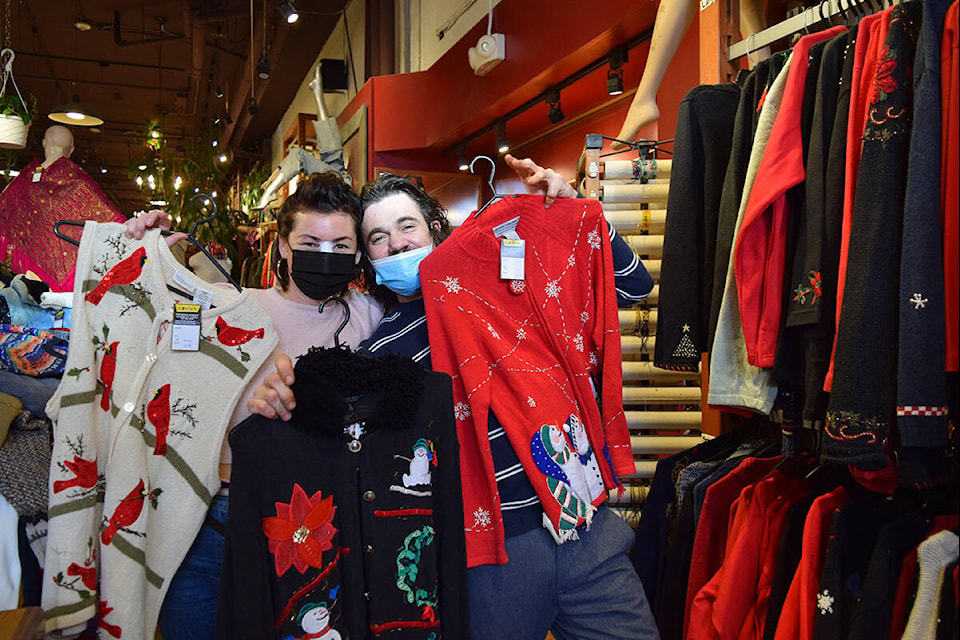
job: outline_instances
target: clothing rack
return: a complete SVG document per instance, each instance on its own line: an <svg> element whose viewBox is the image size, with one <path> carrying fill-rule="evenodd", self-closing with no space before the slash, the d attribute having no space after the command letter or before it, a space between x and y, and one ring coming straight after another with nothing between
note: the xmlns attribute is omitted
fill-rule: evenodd
<svg viewBox="0 0 960 640"><path fill-rule="evenodd" d="M727 60L732 61L762 49L782 39L797 33L819 30L824 22L831 22L832 18L839 15L845 21L851 19L851 14L857 18L879 11L890 4L885 0L880 0L875 3L870 0L824 0L819 4L808 7L799 13L731 45L727 52Z"/></svg>

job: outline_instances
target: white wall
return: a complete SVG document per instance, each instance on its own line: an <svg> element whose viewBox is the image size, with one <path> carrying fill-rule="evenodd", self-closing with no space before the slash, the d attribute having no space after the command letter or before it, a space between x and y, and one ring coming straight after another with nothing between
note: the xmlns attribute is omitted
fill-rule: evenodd
<svg viewBox="0 0 960 640"><path fill-rule="evenodd" d="M350 39L349 50L342 17L316 58L309 72L302 82L292 102L272 136L271 144L272 152L271 166L276 167L283 159L282 139L284 134L295 120L298 113L317 113L316 99L308 86L313 77L317 65L322 58L347 60L348 92L324 93L324 101L330 114L336 117L356 93L354 85L354 76L358 85L362 86L364 82L363 71L365 67L364 38L365 7L363 0L353 0L347 4L346 11Z"/></svg>

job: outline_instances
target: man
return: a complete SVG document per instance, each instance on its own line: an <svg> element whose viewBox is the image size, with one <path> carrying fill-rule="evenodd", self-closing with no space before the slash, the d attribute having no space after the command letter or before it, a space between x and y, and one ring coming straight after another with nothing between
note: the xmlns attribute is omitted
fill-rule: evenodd
<svg viewBox="0 0 960 640"><path fill-rule="evenodd" d="M483 564L469 568L471 634L476 638L495 637L541 640L549 629L559 638L657 638L657 630L639 580L625 554L635 537L627 524L601 505L589 528L580 526L579 539L559 545L541 524L542 508L531 484L495 416L491 415L488 432L503 516L508 561L505 565ZM389 353L408 355L427 368L431 363L427 322L417 266L450 233L450 228L440 204L406 179L388 175L365 186L361 194L364 208L360 234L366 249L364 273L378 283L372 292L388 309L373 337L361 344L359 351L375 355ZM289 419L296 403L288 385L293 384L293 367L288 357L277 356L276 370L248 403L249 411L271 418ZM619 303L628 305L648 295L653 281L628 245L610 228ZM529 159L519 160L507 155L504 160L518 173L530 194L543 194L545 209L558 197L577 197L577 192L552 170L541 168Z"/></svg>

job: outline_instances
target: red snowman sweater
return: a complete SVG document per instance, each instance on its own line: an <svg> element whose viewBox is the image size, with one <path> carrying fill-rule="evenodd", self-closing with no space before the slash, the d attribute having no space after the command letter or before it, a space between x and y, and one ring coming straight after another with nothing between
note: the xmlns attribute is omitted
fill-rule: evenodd
<svg viewBox="0 0 960 640"><path fill-rule="evenodd" d="M507 562L500 506L487 432L489 412L497 417L537 493L545 513L544 524L559 542L577 538L576 527L591 518L594 508L607 500L607 490L619 484L615 476L633 473L635 469L623 407L620 337L609 239L599 202L581 199L558 200L546 211L539 196L514 196L497 202L470 218L424 260L420 268L434 369L451 374L460 451L468 567ZM518 216L516 232L525 242L525 278L514 280L500 279L501 238L495 236L494 228Z"/></svg>

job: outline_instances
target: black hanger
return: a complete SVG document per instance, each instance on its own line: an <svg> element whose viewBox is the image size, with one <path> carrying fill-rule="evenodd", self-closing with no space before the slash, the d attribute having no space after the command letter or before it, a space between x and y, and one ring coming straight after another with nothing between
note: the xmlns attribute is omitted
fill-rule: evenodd
<svg viewBox="0 0 960 640"><path fill-rule="evenodd" d="M321 315L328 302L338 302L344 309L345 315L343 320L337 328L334 334L334 343L336 348L340 348L342 346L340 342L340 334L349 322L350 316L350 308L346 301L344 301L340 295L337 295L326 298L319 306L318 311Z"/></svg>
<svg viewBox="0 0 960 640"><path fill-rule="evenodd" d="M494 183L495 167L495 163L490 157L483 155L478 155L470 162L470 172L476 174L474 166L478 159L484 159L491 163L491 167L488 182L492 195L490 199L474 213L474 217L477 216L491 204L507 196L509 194L499 194L496 190Z"/></svg>
<svg viewBox="0 0 960 640"><path fill-rule="evenodd" d="M217 216L218 210L215 200L205 193L198 193L189 199L192 202L197 200L203 198L205 203L209 202L213 212L208 217L194 221L187 235L187 240L202 252L213 264L227 280L238 292L242 290L239 284L235 281L231 275L209 252L196 238L194 233L199 225L208 223L214 220Z"/></svg>

